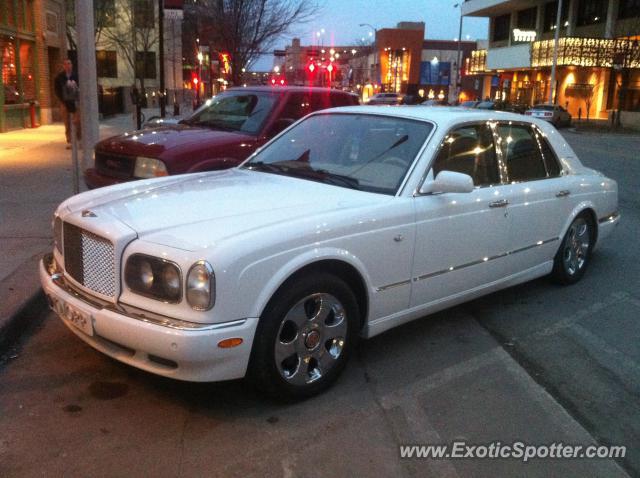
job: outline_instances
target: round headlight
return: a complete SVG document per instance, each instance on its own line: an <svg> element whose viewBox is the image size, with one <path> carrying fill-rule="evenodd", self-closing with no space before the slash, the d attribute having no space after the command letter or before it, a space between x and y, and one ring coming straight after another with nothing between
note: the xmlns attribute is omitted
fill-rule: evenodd
<svg viewBox="0 0 640 478"><path fill-rule="evenodd" d="M165 264L163 271L163 283L164 289L168 296L172 298L176 298L180 296L180 289L181 285L180 280L180 276L179 272L175 266L171 264Z"/></svg>
<svg viewBox="0 0 640 478"><path fill-rule="evenodd" d="M213 306L215 299L215 283L213 269L206 261L199 261L193 265L189 271L187 279L187 299L192 308L196 310L208 310Z"/></svg>
<svg viewBox="0 0 640 478"><path fill-rule="evenodd" d="M165 259L141 254L133 254L127 260L124 273L125 282L132 292L154 299L163 301L169 303L176 303L180 302L182 294L182 277L179 267L174 263Z"/></svg>
<svg viewBox="0 0 640 478"><path fill-rule="evenodd" d="M139 272L140 282L142 286L146 289L152 289L154 281L154 277L153 270L151 264L147 261L141 261L139 265Z"/></svg>

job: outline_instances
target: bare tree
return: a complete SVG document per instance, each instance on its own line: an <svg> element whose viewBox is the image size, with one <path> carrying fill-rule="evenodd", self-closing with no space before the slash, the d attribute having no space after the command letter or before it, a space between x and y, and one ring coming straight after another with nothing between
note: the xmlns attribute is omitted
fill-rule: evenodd
<svg viewBox="0 0 640 478"><path fill-rule="evenodd" d="M272 50L277 40L295 25L310 21L318 11L317 4L312 0L199 0L192 5L202 26L201 35L209 40L216 49L230 54L231 77L234 84L239 84L242 76L242 70L261 55Z"/></svg>
<svg viewBox="0 0 640 478"><path fill-rule="evenodd" d="M97 45L100 40L103 28L114 26L116 15L115 0L94 0L94 16L95 41ZM75 0L66 0L66 33L69 49L73 51L77 50L76 35Z"/></svg>
<svg viewBox="0 0 640 478"><path fill-rule="evenodd" d="M103 46L115 49L124 60L133 73L134 79L138 81L140 87L140 91L144 96L145 86L145 79L152 75L147 76L150 56L158 42L157 18L155 12L155 2L151 0L116 0L115 24L114 28L102 28L101 33ZM155 72L155 54L153 58L152 68Z"/></svg>

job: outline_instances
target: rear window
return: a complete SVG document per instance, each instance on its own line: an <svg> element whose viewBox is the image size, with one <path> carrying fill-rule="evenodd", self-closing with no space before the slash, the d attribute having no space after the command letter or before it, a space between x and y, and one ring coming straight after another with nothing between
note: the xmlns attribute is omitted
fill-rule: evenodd
<svg viewBox="0 0 640 478"><path fill-rule="evenodd" d="M203 126L215 129L234 131L256 134L270 114L279 96L267 93L244 93L230 92L218 95L208 100L202 108L198 110L183 122L190 125Z"/></svg>
<svg viewBox="0 0 640 478"><path fill-rule="evenodd" d="M555 108L551 105L540 104L542 105L537 105L532 108L533 109L538 110L549 111L553 111L554 109Z"/></svg>
<svg viewBox="0 0 640 478"><path fill-rule="evenodd" d="M547 172L538 144L531 127L523 125L498 124L497 131L499 138L499 142L507 168L510 181L515 182L529 181L546 178Z"/></svg>

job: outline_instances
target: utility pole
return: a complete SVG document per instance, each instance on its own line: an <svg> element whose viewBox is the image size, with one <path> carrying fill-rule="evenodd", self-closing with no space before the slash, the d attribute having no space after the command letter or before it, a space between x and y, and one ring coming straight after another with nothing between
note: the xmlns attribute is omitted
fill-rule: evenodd
<svg viewBox="0 0 640 478"><path fill-rule="evenodd" d="M82 156L82 169L89 167L92 160L93 149L99 138L99 114L98 107L96 57L94 22L94 0L75 1L75 17L80 20L76 22L78 65L80 112L81 116L80 120L82 133L81 144L83 149Z"/></svg>
<svg viewBox="0 0 640 478"><path fill-rule="evenodd" d="M166 101L165 78L165 66L164 43L164 4L163 0L158 0L159 36L159 73L160 77L159 82L160 96L159 100L160 106L160 115L162 119L166 116Z"/></svg>
<svg viewBox="0 0 640 478"><path fill-rule="evenodd" d="M456 105L459 100L461 89L461 53L462 31L463 23L462 6L459 4L455 4L454 8L460 7L459 33L458 38L457 47L456 66L457 64L456 73L456 86L455 90L456 96Z"/></svg>
<svg viewBox="0 0 640 478"><path fill-rule="evenodd" d="M554 40L554 46L552 67L549 97L549 103L554 104L556 81L557 60L558 54L559 33L561 26L562 16L562 12L563 0L559 0L558 4L558 8L556 16L556 20Z"/></svg>

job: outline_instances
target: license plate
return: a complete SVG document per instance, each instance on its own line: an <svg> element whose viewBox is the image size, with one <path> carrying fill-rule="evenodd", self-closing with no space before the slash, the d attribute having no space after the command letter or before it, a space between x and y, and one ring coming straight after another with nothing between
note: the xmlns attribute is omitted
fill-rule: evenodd
<svg viewBox="0 0 640 478"><path fill-rule="evenodd" d="M63 319L82 331L89 336L93 336L93 328L92 319L90 315L81 311L65 302L59 299L55 302L54 309Z"/></svg>

